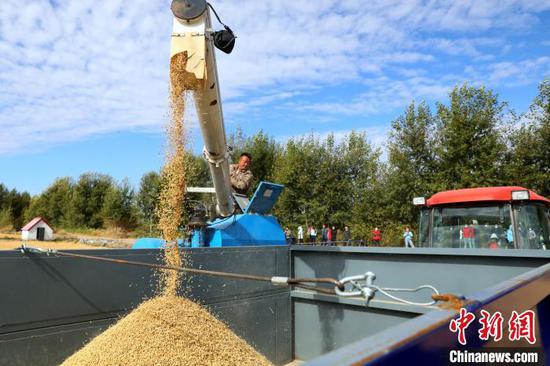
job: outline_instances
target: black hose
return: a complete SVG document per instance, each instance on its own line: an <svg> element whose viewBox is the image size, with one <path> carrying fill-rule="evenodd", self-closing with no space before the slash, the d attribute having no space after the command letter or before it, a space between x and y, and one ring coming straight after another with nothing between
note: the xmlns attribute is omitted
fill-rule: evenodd
<svg viewBox="0 0 550 366"><path fill-rule="evenodd" d="M221 21L220 17L219 16L214 8L211 4L207 2L208 7L212 10L219 23L223 25L226 29L229 29L229 27Z"/></svg>

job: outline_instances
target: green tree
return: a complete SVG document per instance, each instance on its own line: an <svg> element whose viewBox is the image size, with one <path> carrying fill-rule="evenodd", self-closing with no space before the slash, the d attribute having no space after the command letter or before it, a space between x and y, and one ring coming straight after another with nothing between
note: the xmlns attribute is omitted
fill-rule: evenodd
<svg viewBox="0 0 550 366"><path fill-rule="evenodd" d="M416 196L428 195L436 184L435 179L436 170L435 165L434 136L435 120L431 113L429 107L424 103L420 103L417 107L413 101L407 108L404 114L392 122L388 145L388 167L384 185L385 189L384 195L387 199L383 206L388 210L387 214L392 222L410 225L416 222L417 211L412 204L412 199Z"/></svg>
<svg viewBox="0 0 550 366"><path fill-rule="evenodd" d="M483 87L476 88L463 85L453 89L450 94L450 105L438 104L437 118L438 126L436 133L437 141L437 154L439 163L437 180L439 184L437 190L496 185L503 182L503 159L506 149L500 129L503 112L506 104L499 101L497 95Z"/></svg>
<svg viewBox="0 0 550 366"><path fill-rule="evenodd" d="M368 202L369 193L376 179L380 152L372 148L368 142L364 133L352 132L337 143L332 134L321 140L312 135L289 140L277 160L275 172L275 181L285 185L285 190L276 207L276 214L283 224L293 226L300 224L312 224L317 227L324 223L341 227L345 224L354 224L371 217L372 211L364 209Z"/></svg>
<svg viewBox="0 0 550 366"><path fill-rule="evenodd" d="M140 182L140 187L136 197L137 206L141 220L147 227L149 231L149 235L152 235L153 229L158 226L157 208L160 192L160 175L156 172L150 172L143 175Z"/></svg>
<svg viewBox="0 0 550 366"><path fill-rule="evenodd" d="M12 189L9 193L7 197L8 205L8 209L11 214L12 225L15 230L20 230L23 225L25 224L24 219L24 214L25 210L29 207L31 199L30 194L26 192L20 193L16 190Z"/></svg>
<svg viewBox="0 0 550 366"><path fill-rule="evenodd" d="M8 189L4 184L0 183L0 209L1 209L7 208L9 202L8 201L9 190Z"/></svg>
<svg viewBox="0 0 550 366"><path fill-rule="evenodd" d="M319 224L324 220L324 210L319 201L318 188L321 177L320 166L325 155L324 147L318 138L312 136L290 139L287 143L284 150L277 160L274 178L275 182L285 185L285 189L276 207L276 215L283 224L292 224L305 222Z"/></svg>
<svg viewBox="0 0 550 366"><path fill-rule="evenodd" d="M341 210L342 221L337 221L339 225L348 224L352 229L353 239L367 239L371 230L383 221L381 199L383 195L383 187L381 183L383 168L380 162L381 151L370 144L365 133L352 132L343 140L339 153L342 158L345 179L342 185L344 189L343 196L350 199Z"/></svg>
<svg viewBox="0 0 550 366"><path fill-rule="evenodd" d="M191 151L186 152L185 161L187 171L186 176L187 186L192 186L203 187L212 186L212 181L208 164L203 156L194 156Z"/></svg>
<svg viewBox="0 0 550 366"><path fill-rule="evenodd" d="M32 197L30 205L25 214L26 222L34 217L39 216L46 218L53 226L65 227L69 224L67 215L70 209L71 199L73 190L74 182L71 177L66 177L62 178L58 178L43 192L40 195Z"/></svg>
<svg viewBox="0 0 550 366"><path fill-rule="evenodd" d="M12 216L8 199L9 194L9 190L7 188L4 184L0 183L0 228L5 229L12 230L13 228L12 220Z"/></svg>
<svg viewBox="0 0 550 366"><path fill-rule="evenodd" d="M507 169L507 173L510 184L521 185L534 190L538 193L548 197L550 192L550 79L546 79L539 85L539 93L532 104L529 112L525 117L528 122L524 123L518 130L513 132L510 137L511 151Z"/></svg>
<svg viewBox="0 0 550 366"><path fill-rule="evenodd" d="M103 222L110 226L126 230L134 228L136 224L136 215L134 203L134 191L127 178L122 180L119 184L113 184L107 191L105 195L102 210Z"/></svg>
<svg viewBox="0 0 550 366"><path fill-rule="evenodd" d="M79 178L74 187L70 207L68 219L72 227L91 228L101 228L103 225L103 219L102 210L104 203L105 197L113 185L113 181L111 177L107 175L96 173L84 173Z"/></svg>
<svg viewBox="0 0 550 366"><path fill-rule="evenodd" d="M12 217L11 210L7 208L0 208L0 229L7 230L13 230Z"/></svg>

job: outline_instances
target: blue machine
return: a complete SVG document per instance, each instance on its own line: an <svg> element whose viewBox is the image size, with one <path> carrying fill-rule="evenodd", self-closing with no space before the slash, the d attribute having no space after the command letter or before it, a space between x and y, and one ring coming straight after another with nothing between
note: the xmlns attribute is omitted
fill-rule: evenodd
<svg viewBox="0 0 550 366"><path fill-rule="evenodd" d="M216 247L239 246L272 245L286 245L284 232L277 219L269 214L284 189L284 185L261 181L250 202L246 196L235 194L235 201L243 213L232 215L228 217L215 219L204 227L193 227L190 238L183 240L178 240L178 245L186 247ZM156 238L139 238L131 249L147 249L162 248L166 242L162 239Z"/></svg>

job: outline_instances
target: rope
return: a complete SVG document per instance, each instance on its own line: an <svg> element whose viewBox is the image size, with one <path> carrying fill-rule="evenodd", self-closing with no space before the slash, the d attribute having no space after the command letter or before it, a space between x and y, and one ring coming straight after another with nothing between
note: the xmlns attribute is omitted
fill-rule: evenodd
<svg viewBox="0 0 550 366"><path fill-rule="evenodd" d="M374 285L369 286L375 289L388 297L392 299L409 305L424 306L428 306L435 305L437 301L433 299L431 302L423 303L409 301L390 294L388 291L395 292L416 292L426 288L431 290L436 294L434 295L439 295L438 290L434 287L430 285L422 285L412 289L406 288L387 288L381 287Z"/></svg>

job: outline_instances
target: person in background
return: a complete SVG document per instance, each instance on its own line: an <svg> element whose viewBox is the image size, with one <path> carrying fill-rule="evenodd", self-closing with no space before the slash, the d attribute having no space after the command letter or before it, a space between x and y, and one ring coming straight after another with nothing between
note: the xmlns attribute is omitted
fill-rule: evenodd
<svg viewBox="0 0 550 366"><path fill-rule="evenodd" d="M301 244L303 243L304 235L304 231L302 226L300 225L298 228L298 243Z"/></svg>
<svg viewBox="0 0 550 366"><path fill-rule="evenodd" d="M465 248L474 248L475 246L475 231L474 227L467 224L466 224L463 229L463 235L465 243Z"/></svg>
<svg viewBox="0 0 550 366"><path fill-rule="evenodd" d="M509 248L513 248L514 246L514 238L512 225L510 225L506 233L506 237L508 242L508 246Z"/></svg>
<svg viewBox="0 0 550 366"><path fill-rule="evenodd" d="M310 239L312 243L315 243L317 238L317 232L314 226L311 226Z"/></svg>
<svg viewBox="0 0 550 366"><path fill-rule="evenodd" d="M415 247L413 243L413 233L408 226L407 228L406 226L403 236L405 244L405 247L409 247L413 248Z"/></svg>
<svg viewBox="0 0 550 366"><path fill-rule="evenodd" d="M498 249L499 247L498 241L498 237L496 233L494 233L490 235L490 239L488 245L487 245L489 249Z"/></svg>
<svg viewBox="0 0 550 366"><path fill-rule="evenodd" d="M286 244L288 245L292 244L292 233L288 226L286 227L284 231Z"/></svg>
<svg viewBox="0 0 550 366"><path fill-rule="evenodd" d="M321 234L321 241L322 243L326 243L328 240L328 229L326 224L324 224L322 225Z"/></svg>
<svg viewBox="0 0 550 366"><path fill-rule="evenodd" d="M334 226L332 226L332 241L336 242L337 241L337 237L338 229Z"/></svg>
<svg viewBox="0 0 550 366"><path fill-rule="evenodd" d="M346 243L346 245L350 245L349 244L351 240L351 232L347 224L346 226L345 224L343 234L343 239Z"/></svg>
<svg viewBox="0 0 550 366"><path fill-rule="evenodd" d="M327 227L327 242L329 245L332 244L333 238L333 232L331 228L329 227Z"/></svg>
<svg viewBox="0 0 550 366"><path fill-rule="evenodd" d="M378 227L374 227L376 228L372 231L372 240L373 246L380 246L381 238L381 232Z"/></svg>

